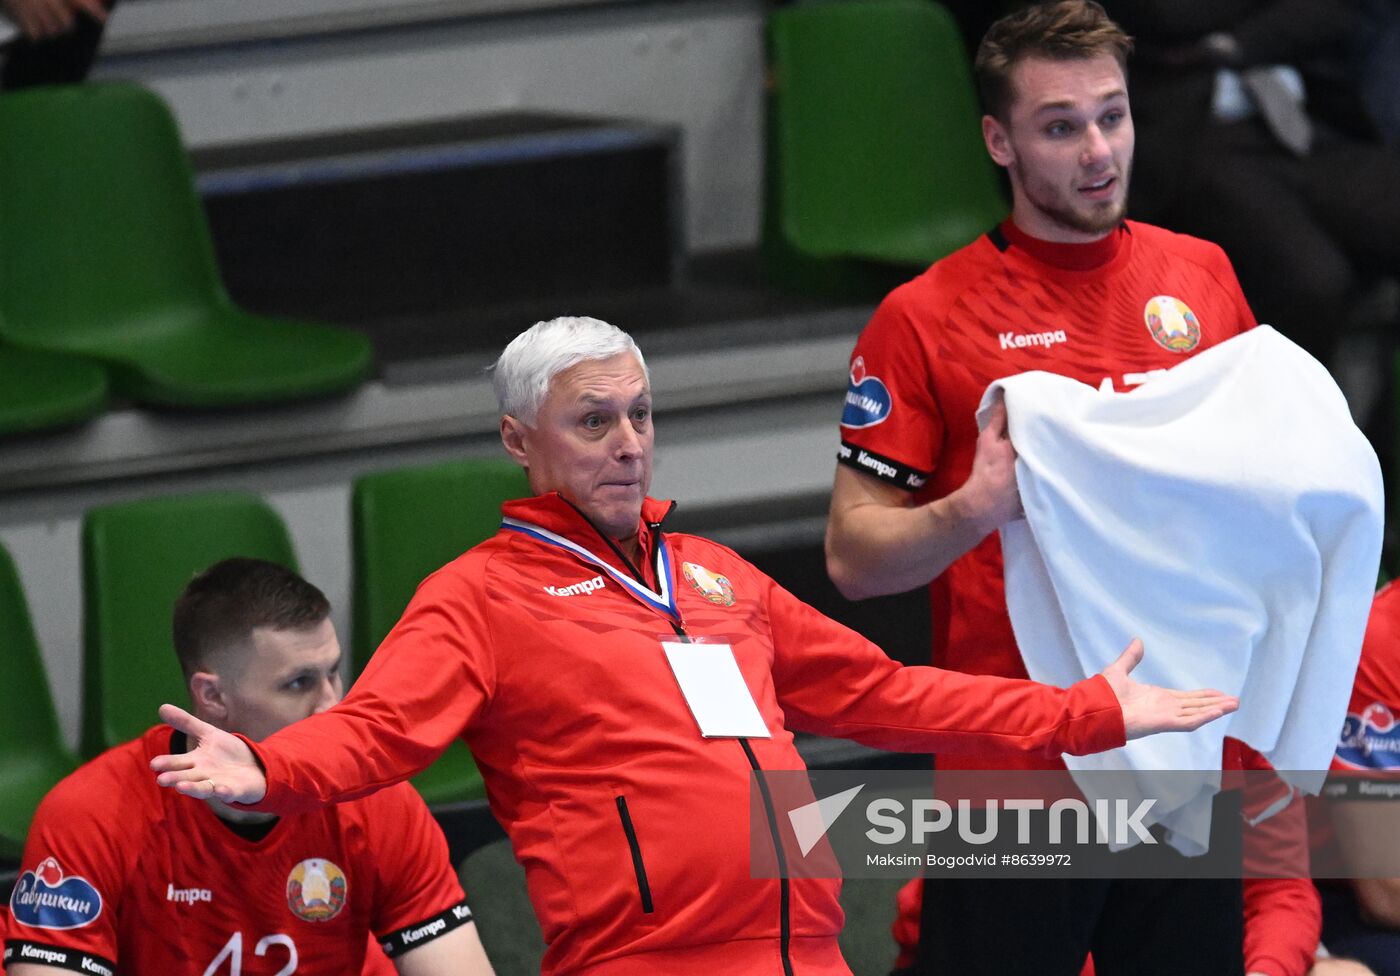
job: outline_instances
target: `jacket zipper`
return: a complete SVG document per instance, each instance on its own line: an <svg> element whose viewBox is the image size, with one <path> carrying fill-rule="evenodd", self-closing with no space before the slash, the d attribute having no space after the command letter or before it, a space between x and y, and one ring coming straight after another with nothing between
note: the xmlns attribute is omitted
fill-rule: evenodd
<svg viewBox="0 0 1400 976"><path fill-rule="evenodd" d="M791 927L790 922L790 885L784 850L779 832L777 818L768 785L762 775L762 769L747 739L742 737L738 740L753 770L759 774L756 778L775 851L780 883L780 950L784 976L794 976L790 956Z"/></svg>
<svg viewBox="0 0 1400 976"><path fill-rule="evenodd" d="M762 775L763 770L747 738L739 737L738 741L753 771L760 774L756 779L763 802L771 839L774 845L780 885L780 954L784 976L794 976L790 955L791 930L790 881L776 813L768 786ZM652 911L650 894L639 849L626 808L625 798L619 796L617 800L624 827L630 843L645 913ZM639 583L645 583L645 577L621 551L614 541L604 533L575 505L568 503L590 525L619 558ZM649 523L652 541L651 564L655 566L656 550L660 546L661 522ZM672 629L684 643L690 640L680 621L670 619Z"/></svg>
<svg viewBox="0 0 1400 976"><path fill-rule="evenodd" d="M621 823L629 845L643 913L650 914L654 912L654 906L640 847L624 796L616 796L616 802Z"/></svg>
<svg viewBox="0 0 1400 976"><path fill-rule="evenodd" d="M768 784L762 775L763 770L747 738L739 736L738 741L753 771L759 774L756 779L764 807L767 822L776 857L780 888L780 956L784 976L794 976L790 955L791 930L790 883L785 855L775 810ZM689 642L689 637L678 622L672 621L672 628L683 642ZM623 798L618 797L620 805Z"/></svg>

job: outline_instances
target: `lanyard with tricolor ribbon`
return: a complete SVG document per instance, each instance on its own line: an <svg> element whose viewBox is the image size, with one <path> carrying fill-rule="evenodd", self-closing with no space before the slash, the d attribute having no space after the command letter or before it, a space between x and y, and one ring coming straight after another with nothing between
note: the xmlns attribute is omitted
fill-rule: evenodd
<svg viewBox="0 0 1400 976"><path fill-rule="evenodd" d="M502 528L527 535L543 543L567 550L584 561L603 570L632 596L657 612L665 614L678 621L680 616L671 582L671 564L668 547L664 538L658 538L656 549L656 575L660 588L659 593L618 570L597 555L575 542L532 523L507 517L502 519Z"/></svg>

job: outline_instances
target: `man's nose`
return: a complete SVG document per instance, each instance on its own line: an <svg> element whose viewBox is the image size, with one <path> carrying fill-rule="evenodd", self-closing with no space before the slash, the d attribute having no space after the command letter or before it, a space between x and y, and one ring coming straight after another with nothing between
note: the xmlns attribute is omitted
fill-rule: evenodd
<svg viewBox="0 0 1400 976"><path fill-rule="evenodd" d="M614 446L617 457L628 458L639 456L643 450L643 437L636 429L634 425L629 421L618 426L618 435Z"/></svg>
<svg viewBox="0 0 1400 976"><path fill-rule="evenodd" d="M1091 123L1087 128L1081 154L1081 164L1086 167L1093 167L1107 162L1111 156L1111 149L1107 139L1098 125Z"/></svg>
<svg viewBox="0 0 1400 976"><path fill-rule="evenodd" d="M328 677L321 681L318 693L314 714L318 714L327 710L340 700L340 683L337 677Z"/></svg>

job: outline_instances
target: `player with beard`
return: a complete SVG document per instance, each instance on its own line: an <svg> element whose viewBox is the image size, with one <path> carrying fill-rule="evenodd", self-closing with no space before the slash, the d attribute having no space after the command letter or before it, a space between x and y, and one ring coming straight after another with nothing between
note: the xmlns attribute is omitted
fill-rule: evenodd
<svg viewBox="0 0 1400 976"><path fill-rule="evenodd" d="M1227 257L1216 245L1124 218L1135 145L1125 69L1132 42L1097 3L1067 0L1030 7L994 23L980 45L975 68L984 103L983 134L988 153L1008 174L1014 203L1009 219L889 294L854 347L827 538L828 572L845 595L858 599L929 585L935 665L976 674L1026 677L1007 611L998 528L1021 513L1005 411L999 405L980 434L974 414L989 383L1028 370L1050 370L1101 388L1127 391L1187 358L1256 325ZM918 971L961 974L1077 974L1091 949L1102 974L1238 974L1248 969L1277 976L1305 970L1316 942L1317 907L1306 881L1261 882L1251 894L1251 925L1246 935L1240 881L931 880L925 881ZM1064 769L1058 758L939 755L937 769ZM1233 766L1263 762L1230 741L1224 761Z"/></svg>

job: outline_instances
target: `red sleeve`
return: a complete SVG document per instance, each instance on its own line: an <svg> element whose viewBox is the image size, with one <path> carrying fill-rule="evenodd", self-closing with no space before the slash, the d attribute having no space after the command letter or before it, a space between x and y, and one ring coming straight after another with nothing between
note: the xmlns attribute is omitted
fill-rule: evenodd
<svg viewBox="0 0 1400 976"><path fill-rule="evenodd" d="M368 937L368 942L362 967L359 976L398 976L397 968L384 952L381 946L372 933Z"/></svg>
<svg viewBox="0 0 1400 976"><path fill-rule="evenodd" d="M485 574L485 557L468 556L435 573L422 585L402 617L377 650L345 699L330 710L300 721L259 743L249 743L267 773L268 795L251 809L287 814L306 811L366 795L407 778L428 766L475 720L494 690L495 674L481 586L468 585L467 579Z"/></svg>
<svg viewBox="0 0 1400 976"><path fill-rule="evenodd" d="M879 748L913 752L1033 754L1052 756L1098 752L1121 746L1126 738L1121 708L1105 679L1097 675L1062 690L1027 680L964 674L926 666L904 666L890 659L878 646L798 600L772 580L753 571L770 588L767 603L774 644L773 684L790 729L855 740Z"/></svg>
<svg viewBox="0 0 1400 976"><path fill-rule="evenodd" d="M370 854L376 882L370 927L391 958L448 932L471 919L460 884L449 860L447 842L420 796L407 784L400 784L366 799L365 818Z"/></svg>
<svg viewBox="0 0 1400 976"><path fill-rule="evenodd" d="M896 916L890 930L898 949L898 955L893 969L898 970L911 968L915 963L920 933L924 877L915 877L906 882L896 893Z"/></svg>
<svg viewBox="0 0 1400 976"><path fill-rule="evenodd" d="M1334 771L1393 771L1400 768L1400 583L1390 583L1377 593L1370 612L1347 714L1332 764Z"/></svg>
<svg viewBox="0 0 1400 976"><path fill-rule="evenodd" d="M1244 953L1247 971L1266 973L1270 976L1304 976L1312 966L1321 934L1321 905L1317 890L1310 878L1246 878L1243 883L1245 917L1244 924Z"/></svg>
<svg viewBox="0 0 1400 976"><path fill-rule="evenodd" d="M1281 779L1270 775L1274 770L1265 757L1241 741L1227 738L1223 766L1245 770L1242 803L1247 826L1243 839L1246 876L1243 881L1244 911L1244 954L1247 972L1261 972L1274 976L1304 976L1312 966L1321 933L1321 903L1308 871L1309 838L1305 804L1296 796L1286 807L1260 821L1255 819L1291 792Z"/></svg>
<svg viewBox="0 0 1400 976"><path fill-rule="evenodd" d="M53 789L39 806L28 834L19 877L10 899L10 921L5 936L11 963L27 961L80 970L85 958L112 971L118 960L118 918L121 910L124 879L130 878L129 860L140 847L140 819L121 821L121 807L102 802L99 798L131 794L131 790L113 790L102 775L93 775L90 768L70 776ZM62 952L67 958L45 957L45 952Z"/></svg>
<svg viewBox="0 0 1400 976"><path fill-rule="evenodd" d="M922 486L935 468L944 433L944 421L932 389L932 376L923 345L905 308L907 285L886 297L861 335L852 354L848 386L841 422L841 446L837 460L866 474L910 491Z"/></svg>

